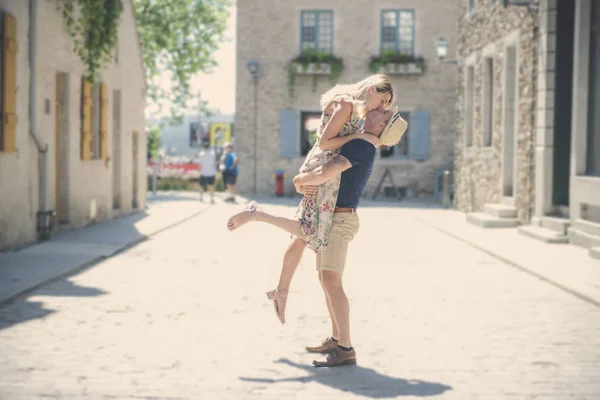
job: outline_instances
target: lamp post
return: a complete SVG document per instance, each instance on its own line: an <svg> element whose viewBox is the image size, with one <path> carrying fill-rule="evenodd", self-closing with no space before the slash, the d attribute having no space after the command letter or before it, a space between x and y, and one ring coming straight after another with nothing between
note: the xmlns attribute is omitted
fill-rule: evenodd
<svg viewBox="0 0 600 400"><path fill-rule="evenodd" d="M257 193L257 88L259 76L260 65L258 61L254 59L250 59L247 64L248 69L251 75L254 88L254 104L253 127L254 132L253 135L253 193Z"/></svg>

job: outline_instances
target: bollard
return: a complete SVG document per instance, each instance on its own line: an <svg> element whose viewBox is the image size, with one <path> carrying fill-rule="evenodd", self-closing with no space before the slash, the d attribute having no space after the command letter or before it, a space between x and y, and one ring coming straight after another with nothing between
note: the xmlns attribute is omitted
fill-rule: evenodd
<svg viewBox="0 0 600 400"><path fill-rule="evenodd" d="M445 208L449 208L450 206L450 172L446 169L443 174L443 187L442 191L443 207Z"/></svg>

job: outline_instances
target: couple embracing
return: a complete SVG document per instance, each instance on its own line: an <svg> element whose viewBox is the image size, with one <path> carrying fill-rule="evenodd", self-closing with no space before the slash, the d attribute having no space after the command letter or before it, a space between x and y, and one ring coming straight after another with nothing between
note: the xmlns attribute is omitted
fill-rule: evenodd
<svg viewBox="0 0 600 400"><path fill-rule="evenodd" d="M327 354L325 361L313 361L316 367L332 367L356 363L356 354L350 339L349 303L343 287L342 280L349 242L353 240L359 229L358 205L364 189L371 174L376 154L376 148L380 145L393 146L400 140L408 125L400 116L396 109L391 110L394 94L391 83L385 75L378 74L369 77L357 83L348 85L337 85L323 95L320 102L322 111L321 124L317 132L317 139L293 182L296 189L303 197L294 219L278 217L263 211L254 203L228 220L228 229L234 230L246 223L255 221L268 223L292 234L294 238L285 254L279 283L276 289L266 294L273 301L276 313L281 323L285 323L285 307L291 281L306 246L316 253L316 266L318 277L324 292L331 322L331 335L320 346L306 347L309 352Z"/></svg>

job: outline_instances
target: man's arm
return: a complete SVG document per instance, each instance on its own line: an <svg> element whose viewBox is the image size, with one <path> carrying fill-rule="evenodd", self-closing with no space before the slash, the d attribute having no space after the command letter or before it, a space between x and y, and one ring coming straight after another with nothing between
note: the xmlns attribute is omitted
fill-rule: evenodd
<svg viewBox="0 0 600 400"><path fill-rule="evenodd" d="M352 167L352 165L348 159L341 155L337 155L328 163L313 170L306 173L302 173L294 177L293 182L296 187L314 185L319 185L326 182L332 178L340 174L344 171Z"/></svg>

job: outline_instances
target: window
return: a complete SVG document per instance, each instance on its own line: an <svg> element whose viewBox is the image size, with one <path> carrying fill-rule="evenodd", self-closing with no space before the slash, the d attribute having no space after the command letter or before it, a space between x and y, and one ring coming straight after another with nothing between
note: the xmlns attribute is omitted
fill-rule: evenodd
<svg viewBox="0 0 600 400"><path fill-rule="evenodd" d="M474 78L474 67L472 66L467 67L467 72L465 90L465 104L464 108L465 112L465 144L468 148L473 145L473 136L474 114L474 95L475 91Z"/></svg>
<svg viewBox="0 0 600 400"><path fill-rule="evenodd" d="M394 51L401 54L414 55L414 10L383 10L381 16L381 51Z"/></svg>
<svg viewBox="0 0 600 400"><path fill-rule="evenodd" d="M332 53L333 49L333 11L327 11L302 11L301 16L301 52L308 50L313 50L322 53Z"/></svg>
<svg viewBox="0 0 600 400"><path fill-rule="evenodd" d="M301 152L302 156L306 156L314 144L317 138L317 131L321 124L321 112L301 112Z"/></svg>
<svg viewBox="0 0 600 400"><path fill-rule="evenodd" d="M406 121L410 122L409 123L406 131L399 143L392 147L382 146L380 150L380 158L406 158L410 156L409 144L411 133L410 112L400 112L401 117Z"/></svg>
<svg viewBox="0 0 600 400"><path fill-rule="evenodd" d="M476 0L468 0L468 12L470 13L474 12L476 5Z"/></svg>
<svg viewBox="0 0 600 400"><path fill-rule="evenodd" d="M489 57L484 59L483 84L483 146L488 147L492 145L493 119L494 77L493 58Z"/></svg>

